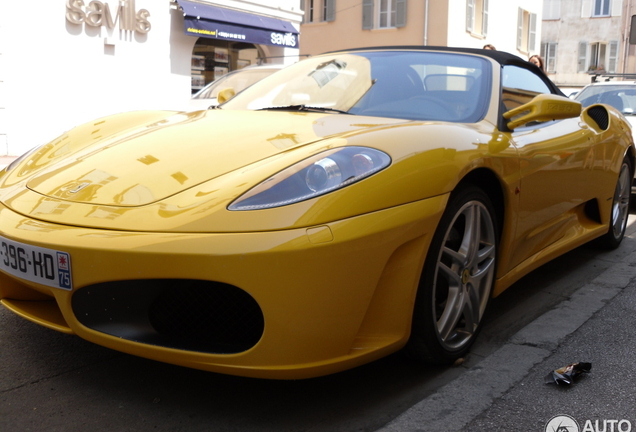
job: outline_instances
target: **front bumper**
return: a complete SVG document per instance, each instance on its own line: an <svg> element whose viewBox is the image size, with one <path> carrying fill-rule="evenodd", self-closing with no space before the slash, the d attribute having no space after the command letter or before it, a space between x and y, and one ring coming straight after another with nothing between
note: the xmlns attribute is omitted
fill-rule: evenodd
<svg viewBox="0 0 636 432"><path fill-rule="evenodd" d="M384 356L401 348L409 337L412 310L420 273L431 236L437 226L448 196L444 195L311 228L255 233L208 234L147 233L100 230L56 225L27 218L0 206L0 234L8 239L36 246L64 251L71 255L73 287L70 291L48 287L0 272L0 299L4 306L27 319L56 330L71 334L116 350L169 363L222 373L263 378L294 379L324 375L353 367ZM161 292L164 281L170 281L172 295L179 296L179 280L186 285L199 281L234 287L248 294L262 313L261 334L246 348L222 351L196 345L207 329L193 331L190 344L160 337L162 329L147 318L148 307ZM115 287L112 297L141 298L139 311L122 318L123 307L113 314L114 324L109 326L110 312L96 313L101 306L110 307L109 286ZM94 319L78 316L79 312L99 316ZM100 296L85 295L92 290L96 293L99 286ZM136 329L132 322L136 320L142 322ZM204 305L198 312L207 312ZM186 336L187 330L176 335Z"/></svg>

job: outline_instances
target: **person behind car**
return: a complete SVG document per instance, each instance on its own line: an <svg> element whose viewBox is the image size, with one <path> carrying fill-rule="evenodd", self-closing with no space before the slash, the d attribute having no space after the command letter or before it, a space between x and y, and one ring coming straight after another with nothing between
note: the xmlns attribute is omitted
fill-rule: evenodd
<svg viewBox="0 0 636 432"><path fill-rule="evenodd" d="M535 54L530 57L528 61L538 67L545 73L544 61L540 55Z"/></svg>

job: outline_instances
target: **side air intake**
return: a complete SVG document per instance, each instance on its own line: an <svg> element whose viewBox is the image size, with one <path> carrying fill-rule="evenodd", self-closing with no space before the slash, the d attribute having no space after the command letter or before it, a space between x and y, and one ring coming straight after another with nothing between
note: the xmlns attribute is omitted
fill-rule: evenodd
<svg viewBox="0 0 636 432"><path fill-rule="evenodd" d="M589 108L587 112L591 119L597 124L599 128L603 130L607 130L609 126L609 115L606 109L602 106L597 105Z"/></svg>

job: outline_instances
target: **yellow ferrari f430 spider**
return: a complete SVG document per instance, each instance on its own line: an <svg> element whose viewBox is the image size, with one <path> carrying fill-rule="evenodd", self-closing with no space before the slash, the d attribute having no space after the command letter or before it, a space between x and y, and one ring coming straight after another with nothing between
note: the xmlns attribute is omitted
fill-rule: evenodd
<svg viewBox="0 0 636 432"><path fill-rule="evenodd" d="M342 51L313 57L289 66L235 95L229 87L219 93L224 103L214 109L192 112L143 111L110 116L78 127L22 156L0 173L0 300L6 308L33 322L123 352L188 367L243 376L282 379L310 378L351 368L403 349L424 362L448 363L466 355L478 334L488 302L524 275L548 261L594 238L603 247L618 248L626 230L635 153L630 126L615 108L597 103L588 107L565 97L539 69L514 55L474 49L422 47L393 47Z"/></svg>

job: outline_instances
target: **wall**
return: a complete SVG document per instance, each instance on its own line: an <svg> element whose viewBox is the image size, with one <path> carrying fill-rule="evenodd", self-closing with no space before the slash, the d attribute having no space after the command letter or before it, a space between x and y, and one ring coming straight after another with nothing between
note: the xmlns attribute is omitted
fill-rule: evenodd
<svg viewBox="0 0 636 432"><path fill-rule="evenodd" d="M540 53L541 33L541 21L543 2L535 0L489 0L489 9L488 29L486 37L482 38L472 35L466 31L466 0L448 0L450 11L456 11L448 22L448 46L461 47L481 48L488 43L494 45L498 50L509 52L527 60L531 55ZM535 48L532 52L524 52L517 50L516 41L518 7L537 15L537 22Z"/></svg>
<svg viewBox="0 0 636 432"><path fill-rule="evenodd" d="M621 55L623 62L623 66L621 70L622 73L636 74L636 45L629 44L629 35L631 23L631 16L636 15L636 2L633 0L626 0L624 12L624 31L623 40L621 48Z"/></svg>
<svg viewBox="0 0 636 432"><path fill-rule="evenodd" d="M9 40L5 47L6 81L6 124L0 127L7 132L7 153L18 154L38 145L46 143L73 126L101 116L126 110L149 109L172 109L184 106L190 92L190 75L189 60L194 39L183 35L183 30L170 32L172 27L177 28L178 11L171 12L167 3L148 0L136 0L137 9L149 9L152 28L146 35L107 29L69 23L65 18L66 1L38 2L37 6L26 8L22 2L3 2L2 13Z"/></svg>
<svg viewBox="0 0 636 432"><path fill-rule="evenodd" d="M152 28L147 34L119 31L117 23L113 29L69 23L66 19L66 0L31 1L1 0L0 5L0 113L0 154L18 155L35 146L43 144L76 125L110 114L139 109L185 109L191 94L190 68L192 51L196 38L184 34L182 12L172 9L169 0L136 0L136 10L147 9ZM220 5L242 6L288 20L298 26L301 17L297 0L267 0L258 2L221 0L208 2ZM298 50L268 47L269 55L286 56L287 61L292 61ZM117 9L118 0L101 0L110 6L113 19Z"/></svg>
<svg viewBox="0 0 636 432"><path fill-rule="evenodd" d="M613 40L620 41L619 53L623 53L624 45L622 33L625 23L622 8L623 2L612 2L614 16L608 17L582 17L582 2L561 1L561 11L559 19L543 21L542 42L557 42L556 73L549 76L558 85L568 87L579 87L590 83L592 78L586 73L578 73L578 42L608 42ZM622 56L619 57L618 73L623 70Z"/></svg>
<svg viewBox="0 0 636 432"><path fill-rule="evenodd" d="M6 71L8 67L6 61L6 43L8 37L6 21L8 17L0 13L0 155L7 155L7 133L8 123L6 106L7 100Z"/></svg>
<svg viewBox="0 0 636 432"><path fill-rule="evenodd" d="M362 30L362 0L337 0L336 15L335 21L310 23L303 24L301 28L300 56L315 55L334 50L363 47L401 45L422 45L424 41L424 34L425 2L421 0L414 1L410 0L407 7L407 21L405 27L384 29Z"/></svg>
<svg viewBox="0 0 636 432"><path fill-rule="evenodd" d="M466 0L429 0L429 17L425 36L426 0L409 0L406 27L394 29L362 30L362 0L338 0L335 21L302 24L300 55L313 55L333 50L359 47L397 45L423 45L426 38L428 45L481 48L487 43L493 43L498 49L513 53L527 59L530 55L540 52L542 2L535 0L489 0L489 23L488 34L485 38L466 32ZM518 51L516 47L517 21L518 6L537 15L537 32L535 48L531 53Z"/></svg>

